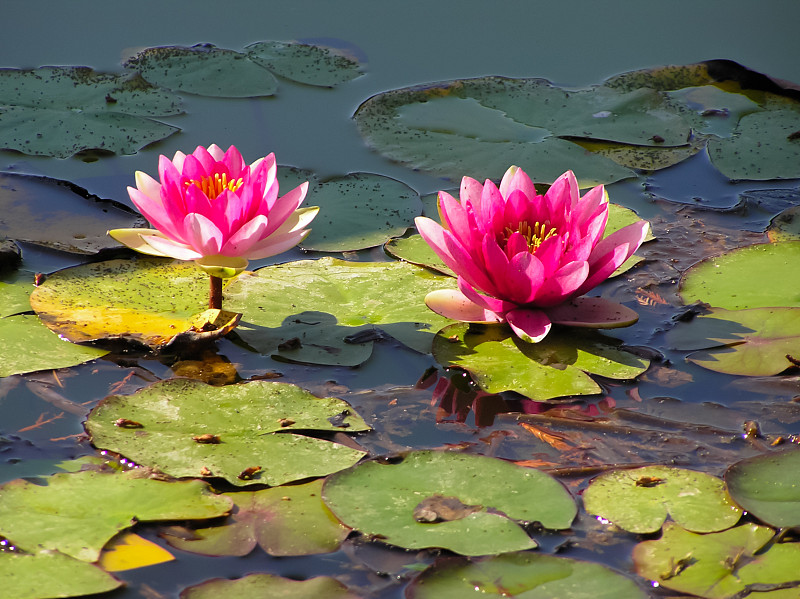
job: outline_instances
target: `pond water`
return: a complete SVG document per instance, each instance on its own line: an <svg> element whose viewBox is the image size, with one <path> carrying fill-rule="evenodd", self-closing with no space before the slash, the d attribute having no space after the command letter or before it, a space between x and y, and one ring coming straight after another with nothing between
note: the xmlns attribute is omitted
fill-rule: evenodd
<svg viewBox="0 0 800 599"><path fill-rule="evenodd" d="M186 95L185 114L165 119L181 131L132 155L57 159L0 151L0 172L46 176L72 182L96 196L131 205L126 192L136 170L154 172L158 155L215 143L224 148L234 143L248 160L274 150L279 163L312 171L321 179L356 172L378 173L406 183L423 196L458 184L393 162L366 147L351 117L360 104L375 94L405 86L488 75L545 78L561 86L580 89L626 71L719 58L732 60L775 78L800 82L799 4L791 1L705 3L687 0L656 4L630 0L601 3L578 0L433 2L317 1L160 2L149 0L126 4L81 0L55 4L41 0L7 0L0 49L0 67L33 68L45 65L82 65L118 73L121 61L144 47L206 43L237 50L260 40L297 40L345 49L364 65L365 75L331 90L281 81L278 94L270 98L220 99ZM649 371L635 382L602 381L603 394L577 402L587 423L615 412L616 430L596 436L557 403L538 405L511 394L486 399L469 387L456 398L438 396L436 382L446 376L430 355L418 354L389 339L379 342L370 360L356 368L299 365L271 360L225 338L200 355L158 356L126 351L72 368L0 379L1 480L51 474L58 461L95 453L82 435L86 413L108 394L127 393L171 376L192 376L216 363L233 365L236 381L275 373L315 394L345 398L375 430L356 439L375 456L411 449L461 447L470 452L521 461L539 460L577 494L597 470L581 470L588 464L668 463L721 475L730 464L763 451L769 439L800 434L800 383L795 373L757 378L719 374L685 361L686 353L670 349L664 336L687 312L676 294L679 274L699 259L741 245L766 241L764 230L775 215L798 202L798 179L732 182L717 172L703 152L678 165L607 187L612 200L651 220L657 241L645 253L647 265L599 288L603 296L636 308L641 318L635 326L613 332L616 338L655 359ZM129 585L106 596L118 599L177 597L182 588L213 578L265 572L301 579L319 575L335 576L368 597L401 597L413 571L405 566L431 563L435 553L406 551L355 537L334 553L305 557L273 558L258 549L243 558L200 557L175 550L176 561L116 574ZM635 578L629 552L639 538L627 533L610 534L584 512L570 531L537 535L542 551L607 564ZM85 257L22 243L22 270L46 273L87 261ZM520 434L517 411L529 412L526 423L566 437L567 449L548 439ZM297 249L250 267L322 256ZM388 260L381 248L347 254L347 260ZM757 421L767 440L741 437L744 421ZM164 546L156 526L137 526L136 532ZM782 190L773 196L757 195L764 190ZM744 193L757 199L741 204ZM583 452L591 444L592 462Z"/></svg>

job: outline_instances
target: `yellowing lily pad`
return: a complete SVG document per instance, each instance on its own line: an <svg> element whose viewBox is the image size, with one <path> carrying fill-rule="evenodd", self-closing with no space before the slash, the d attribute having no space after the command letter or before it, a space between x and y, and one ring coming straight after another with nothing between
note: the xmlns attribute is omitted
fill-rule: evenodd
<svg viewBox="0 0 800 599"><path fill-rule="evenodd" d="M215 579L184 589L180 595L180 599L217 599L222 596L228 599L262 599L266 597L281 599L359 599L358 595L351 591L336 579L325 576L314 577L306 580L294 580L269 574L252 574L245 577L233 580L223 579Z"/></svg>
<svg viewBox="0 0 800 599"><path fill-rule="evenodd" d="M764 551L763 549L776 533L771 529L751 523L721 532L702 535L687 531L675 524L667 523L661 539L642 542L634 548L633 559L639 575L656 582L666 588L710 599L731 599L745 596L775 599L789 599L797 596L800 585L797 566L800 561L800 543L776 543Z"/></svg>
<svg viewBox="0 0 800 599"><path fill-rule="evenodd" d="M124 584L96 565L81 561L56 551L40 551L33 553L4 552L0 552L0 580L4 596L16 599L51 599L55 597L82 597L106 592L120 587Z"/></svg>
<svg viewBox="0 0 800 599"><path fill-rule="evenodd" d="M441 365L463 367L483 390L492 393L515 391L531 399L540 401L563 396L596 394L602 390L587 372L610 378L633 379L648 368L648 361L614 347L614 340L586 330L578 332L565 330L553 331L540 343L527 343L515 336L507 327L500 325L470 325L461 323L447 326L439 332L434 340L433 355Z"/></svg>
<svg viewBox="0 0 800 599"><path fill-rule="evenodd" d="M764 522L773 526L791 528L800 526L800 450L793 448L789 450L767 454L743 460L730 467L724 476L732 497L746 510Z"/></svg>
<svg viewBox="0 0 800 599"><path fill-rule="evenodd" d="M668 516L686 529L697 532L713 532L734 526L741 516L742 511L731 499L722 480L701 472L663 466L649 466L630 470L615 470L595 478L583 493L583 501L587 512L608 520L627 531L643 534L657 532Z"/></svg>
<svg viewBox="0 0 800 599"><path fill-rule="evenodd" d="M145 567L171 561L175 559L171 553L157 544L131 532L124 532L103 548L98 564L107 572L116 572Z"/></svg>
<svg viewBox="0 0 800 599"><path fill-rule="evenodd" d="M319 398L291 384L262 381L215 387L189 379L173 379L153 384L129 396L111 396L103 400L89 415L86 426L95 446L117 452L138 463L154 467L175 477L223 477L236 486L262 482L274 486L301 479L325 475L350 466L361 458L366 452L297 433L304 431L362 431L370 429L345 401L333 398Z"/></svg>
<svg viewBox="0 0 800 599"><path fill-rule="evenodd" d="M230 497L236 507L225 523L219 526L196 529L183 536L165 535L166 540L173 546L179 549L205 555L224 555L247 556L257 545L272 556L290 556L326 553L337 550L350 531L348 527L342 525L321 500L322 478L309 483L271 488L253 492L242 491L225 495Z"/></svg>
<svg viewBox="0 0 800 599"><path fill-rule="evenodd" d="M26 154L51 156L65 158L83 150L98 149L124 154L132 154L145 145L169 136L179 129L149 118L180 114L180 101L165 90L149 84L139 77L96 72L86 67L43 67L34 70L0 69L0 103L3 107L0 129L0 147L19 151Z"/></svg>
<svg viewBox="0 0 800 599"><path fill-rule="evenodd" d="M0 535L9 539L20 549L34 553L43 549L55 550L81 560L93 562L99 558L101 549L110 538L136 521L213 518L226 514L233 503L227 498L212 494L202 481L168 482L141 477L135 470L124 473L103 473L90 471L56 474L45 479L46 484L36 484L20 479L7 483L0 488Z"/></svg>
<svg viewBox="0 0 800 599"><path fill-rule="evenodd" d="M367 535L375 535L388 543L411 549L441 547L466 555L483 555L532 548L537 545L516 522L537 522L546 528L561 529L569 527L576 514L576 506L568 492L558 481L539 471L520 467L494 458L450 452L416 451L396 459L369 461L328 477L323 488L323 500L341 521Z"/></svg>
<svg viewBox="0 0 800 599"><path fill-rule="evenodd" d="M209 281L208 275L193 263L162 259L137 257L129 260L113 260L82 265L61 270L51 275L31 293L31 305L43 323L56 333L73 342L122 339L141 343L151 347L160 347L168 344L181 334L187 337L205 332L207 337L221 336L234 327L240 316L231 312L207 313Z"/></svg>
<svg viewBox="0 0 800 599"><path fill-rule="evenodd" d="M467 597L482 597L488 599L498 599L510 597L523 597L533 599L644 599L648 596L631 580L599 564L528 552L516 552L480 559L449 558L438 560L411 583L406 594L407 599L463 599Z"/></svg>

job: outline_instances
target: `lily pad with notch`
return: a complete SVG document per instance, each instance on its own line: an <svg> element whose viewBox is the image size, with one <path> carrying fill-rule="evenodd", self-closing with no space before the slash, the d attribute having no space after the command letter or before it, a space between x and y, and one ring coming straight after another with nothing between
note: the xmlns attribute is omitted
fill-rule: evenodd
<svg viewBox="0 0 800 599"><path fill-rule="evenodd" d="M138 463L154 467L175 477L220 477L237 486L259 483L275 486L310 477L322 476L349 467L366 453L345 445L306 435L301 432L327 433L364 431L370 429L349 404L337 398L319 398L294 385L268 381L259 381L216 387L188 379L172 379L156 383L127 396L109 396L93 409L85 424L95 446L117 452Z"/></svg>
<svg viewBox="0 0 800 599"><path fill-rule="evenodd" d="M559 529L569 528L578 510L569 493L559 482L542 472L517 466L498 459L453 452L414 451L393 459L380 459L363 463L328 477L323 488L323 500L341 521L365 534L374 536L388 543L411 549L439 547L466 555L485 555L532 548L537 545L520 524L538 521L544 528Z"/></svg>
<svg viewBox="0 0 800 599"><path fill-rule="evenodd" d="M633 549L633 560L639 575L654 581L665 588L709 599L731 599L746 596L767 597L771 599L790 599L797 596L800 585L797 568L800 557L800 543L770 543L776 533L772 529L754 524L747 524L721 532L709 534L694 534L673 523L667 523L661 539L641 542Z"/></svg>
<svg viewBox="0 0 800 599"><path fill-rule="evenodd" d="M325 87L332 87L351 80L361 75L361 68L358 61L337 48L296 42L262 41L245 47L246 55L254 62L270 70L280 76L304 84Z"/></svg>
<svg viewBox="0 0 800 599"><path fill-rule="evenodd" d="M701 472L665 466L648 466L630 470L613 470L594 479L583 493L584 506L589 514L600 516L627 531L640 534L654 533L660 529L668 516L684 528L696 532L713 532L733 527L741 517L742 511L731 499L722 480Z"/></svg>
<svg viewBox="0 0 800 599"><path fill-rule="evenodd" d="M170 545L182 550L205 555L221 555L244 556L259 546L271 556L291 556L320 554L336 551L350 532L349 528L341 524L321 500L322 478L311 482L298 485L290 485L250 492L244 491L224 494L234 502L234 510L225 523L219 526L178 531L170 530L162 534Z"/></svg>
<svg viewBox="0 0 800 599"><path fill-rule="evenodd" d="M433 355L441 365L465 369L483 390L492 393L515 391L533 400L541 401L564 396L600 394L601 388L588 374L593 374L615 379L631 380L648 369L649 362L617 347L618 341L590 330L570 331L566 328L552 331L540 343L528 343L521 340L506 326L497 324L490 325L458 323L441 329L434 340Z"/></svg>

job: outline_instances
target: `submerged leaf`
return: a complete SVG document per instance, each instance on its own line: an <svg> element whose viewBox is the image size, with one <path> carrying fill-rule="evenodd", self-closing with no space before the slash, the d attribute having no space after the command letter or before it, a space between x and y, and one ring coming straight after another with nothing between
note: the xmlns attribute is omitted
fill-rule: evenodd
<svg viewBox="0 0 800 599"><path fill-rule="evenodd" d="M323 489L324 501L341 521L365 534L375 535L389 543L412 549L441 547L467 555L485 555L535 547L536 543L514 521L537 521L547 528L561 529L569 527L576 514L576 507L568 492L558 481L541 472L487 457L447 452L418 451L406 454L399 460L365 462L329 477ZM471 508L457 510L447 518L423 518L419 504L437 496L446 497Z"/></svg>
<svg viewBox="0 0 800 599"><path fill-rule="evenodd" d="M129 396L111 396L104 399L90 414L85 426L96 446L118 452L140 464L151 466L176 477L222 477L235 485L258 483L277 485L316 476L322 476L350 466L361 458L364 452L346 446L299 434L293 431L363 431L369 428L345 401L333 398L319 398L291 384L261 381L216 387L188 379L173 379L156 383ZM133 422L136 426L122 426L119 422Z"/></svg>

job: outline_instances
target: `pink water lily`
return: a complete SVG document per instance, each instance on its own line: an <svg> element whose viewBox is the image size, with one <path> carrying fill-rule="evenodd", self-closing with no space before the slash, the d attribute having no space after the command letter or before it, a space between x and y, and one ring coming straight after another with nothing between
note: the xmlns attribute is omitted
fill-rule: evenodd
<svg viewBox="0 0 800 599"><path fill-rule="evenodd" d="M318 208L298 209L307 192L307 181L280 198L274 153L259 159L248 166L234 145L225 152L215 144L206 148L199 146L190 156L178 151L172 160L162 155L159 161L159 182L143 172L136 172L136 188L128 187L130 198L143 215L155 228L116 229L108 232L115 239L141 253L194 261L214 277L231 277L245 269L249 261L272 256L294 247L307 236L310 230L305 228L317 214Z"/></svg>
<svg viewBox="0 0 800 599"><path fill-rule="evenodd" d="M523 170L513 166L505 173L499 188L489 179L482 185L472 178L463 177L460 190L460 202L444 191L439 193L439 209L443 227L429 218L418 217L415 224L421 235L439 257L458 277L458 290L440 290L429 293L425 299L427 305L440 315L466 322L506 322L518 337L530 342L540 342L549 332L553 323L597 327L625 326L637 320L636 313L624 306L598 298L581 297L608 277L638 249L649 229L646 221L635 222L603 238L608 217L608 198L601 184L580 197L576 177L570 170L558 178L543 196L537 193L531 180Z"/></svg>

